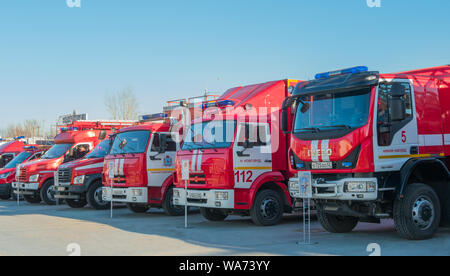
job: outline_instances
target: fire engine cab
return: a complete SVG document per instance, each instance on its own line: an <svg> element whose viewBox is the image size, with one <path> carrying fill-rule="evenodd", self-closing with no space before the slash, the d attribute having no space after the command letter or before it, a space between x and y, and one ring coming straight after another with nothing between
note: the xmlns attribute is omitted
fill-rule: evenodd
<svg viewBox="0 0 450 276"><path fill-rule="evenodd" d="M173 176L176 153L179 149L178 131L173 131L173 125L169 116L165 113L141 116L140 124L122 129L115 135L110 154L105 157L104 168L103 201L126 203L129 209L136 213L146 213L151 207L162 208L169 215L181 215L185 212L183 207L173 205L172 197L173 191Z"/></svg>
<svg viewBox="0 0 450 276"><path fill-rule="evenodd" d="M61 164L66 163L83 158L88 153L106 136L106 132L114 128L119 128L125 125L131 125L131 122L115 121L76 121L60 129L61 133L56 136L54 140L54 145L38 160L22 164L17 167L16 180L12 185L15 193L24 196L25 200L30 203L39 203L41 200L50 205L55 205L57 202L54 196L55 173Z"/></svg>
<svg viewBox="0 0 450 276"><path fill-rule="evenodd" d="M15 195L12 190L11 185L14 182L16 173L16 167L22 163L31 161L39 159L45 152L49 148L45 146L29 145L22 148L25 149L12 160L2 169L0 169L0 199L6 200L11 198L15 199Z"/></svg>
<svg viewBox="0 0 450 276"><path fill-rule="evenodd" d="M225 220L229 214L250 215L255 224L264 226L277 224L281 220L283 213L291 210L292 202L288 190L288 180L290 176L288 168L287 148L290 137L280 131L279 122L282 104L299 81L291 80L281 80L242 87L232 88L218 99L203 104L204 113L203 118L195 119L187 133L181 150L177 153L176 164L176 189L174 189L174 204L200 207L201 213L206 219L213 221ZM187 184L187 194L185 190L185 182L182 178L182 170L183 164L188 162L190 166L189 180Z"/></svg>
<svg viewBox="0 0 450 276"><path fill-rule="evenodd" d="M292 95L283 105L282 128L292 134L289 155L291 168L295 171L310 171L313 177L310 183L320 222L326 230L336 233L351 232L359 221L378 223L383 219L394 219L397 231L403 237L416 240L429 238L433 236L441 223L449 219L450 211L449 155L450 154L450 66L437 67L393 74L383 74L360 67L319 74L314 80L298 84ZM295 177L290 180L290 191L293 197L299 198L299 179Z"/></svg>
<svg viewBox="0 0 450 276"><path fill-rule="evenodd" d="M0 146L0 168L4 167L19 154L23 151L26 144L20 140L26 138L23 136L20 137L16 137L13 141L6 142L1 145Z"/></svg>

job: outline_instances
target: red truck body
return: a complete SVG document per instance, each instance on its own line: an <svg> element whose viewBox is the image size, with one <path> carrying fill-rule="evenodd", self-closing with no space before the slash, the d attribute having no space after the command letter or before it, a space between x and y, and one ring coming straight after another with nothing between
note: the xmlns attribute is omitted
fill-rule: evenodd
<svg viewBox="0 0 450 276"><path fill-rule="evenodd" d="M1 145L0 146L0 168L2 168L5 166L19 154L23 151L26 144L21 141L16 140L14 141L7 142Z"/></svg>
<svg viewBox="0 0 450 276"><path fill-rule="evenodd" d="M287 152L289 136L280 131L278 122L282 103L290 94L290 90L300 81L290 80L282 80L260 84L234 88L227 91L215 102L204 103L206 110L203 118L194 120L191 129L184 140L182 151L177 152L176 167L176 177L174 195L174 203L178 205L186 205L199 207L204 217L210 220L222 220L232 213L237 213L243 215L251 215L254 222L260 225L272 225L279 222L284 212L290 210L292 202L288 192L287 183L290 176L287 158ZM182 167L185 162L189 162L190 171L187 186L187 198L184 189L186 184L182 177ZM222 136L225 129L227 138L225 143L221 142ZM198 131L202 131L205 136L197 141ZM209 129L215 129L213 134L209 135ZM252 133L254 141L249 140ZM210 106L213 110L209 111Z"/></svg>
<svg viewBox="0 0 450 276"><path fill-rule="evenodd" d="M47 153L38 160L22 164L17 168L16 181L13 185L14 190L18 189L17 193L22 194L29 203L38 203L42 200L47 204L52 205L56 204L53 190L55 173L60 165L83 157L94 148L95 148L100 141L100 136L106 136L108 131L110 132L113 128L119 128L133 123L129 122L106 121L77 121L70 125L61 129L61 133L55 137L53 146Z"/></svg>
<svg viewBox="0 0 450 276"><path fill-rule="evenodd" d="M16 167L21 164L27 162L38 159L44 154L46 149L42 147L35 145L29 145L25 147L23 151L19 154L12 160L2 169L0 169L0 198L5 200L11 198L13 195L11 185L15 180L16 171Z"/></svg>
<svg viewBox="0 0 450 276"><path fill-rule="evenodd" d="M104 158L109 152L112 141L109 138L101 142L88 154L84 158L60 165L55 176L55 185L54 190L56 199L64 199L69 206L73 208L82 208L88 204L95 209L100 210L108 208L109 204L102 200L102 177Z"/></svg>
<svg viewBox="0 0 450 276"><path fill-rule="evenodd" d="M111 151L109 155L105 157L104 167L103 171L104 177L103 199L109 202L113 201L127 204L130 210L139 213L146 212L150 207L163 208L169 215L177 215L182 214L183 210L172 205L171 189L173 185L173 176L175 157L176 152L179 148L179 143L171 137L178 134L173 132L170 123L165 120L166 115L160 114L156 114L162 117L156 120L162 122L144 122L135 126L122 129L115 136Z"/></svg>
<svg viewBox="0 0 450 276"><path fill-rule="evenodd" d="M353 229L358 221L377 222L384 218L394 218L399 234L410 239L422 239L432 237L440 222L448 219L450 214L449 162L450 146L450 65L432 68L391 74L381 74L364 69L351 73L346 70L317 75L316 80L299 84L286 105L286 115L291 103L297 103L298 107L290 109L296 115L289 130L292 131L289 156L292 170L296 172L312 172L312 197L317 205L319 218L323 226L331 232L347 232ZM291 180L290 189L293 197L299 197L299 181L296 177Z"/></svg>

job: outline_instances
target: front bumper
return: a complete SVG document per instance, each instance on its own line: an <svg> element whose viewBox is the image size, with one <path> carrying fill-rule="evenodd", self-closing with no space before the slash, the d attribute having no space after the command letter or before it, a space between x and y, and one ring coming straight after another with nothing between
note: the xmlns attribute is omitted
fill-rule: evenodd
<svg viewBox="0 0 450 276"><path fill-rule="evenodd" d="M235 206L234 201L234 190L195 190L187 189L187 205L194 207L212 208L223 209L234 209ZM186 205L186 194L185 189L179 188L175 188L173 194L173 203L176 205ZM225 192L227 194L227 198L218 198L216 193L220 193L222 196Z"/></svg>
<svg viewBox="0 0 450 276"><path fill-rule="evenodd" d="M53 187L53 191L55 192L55 198L58 199L72 199L76 200L81 199L81 198L85 191L83 186L70 185L69 183L59 183L59 185Z"/></svg>
<svg viewBox="0 0 450 276"><path fill-rule="evenodd" d="M119 188L103 187L102 193L103 201L109 202L114 201L114 202L129 203L133 203L148 204L148 188Z"/></svg>
<svg viewBox="0 0 450 276"><path fill-rule="evenodd" d="M12 189L13 189L15 194L22 195L34 195L39 189L39 183L27 183L13 182L12 185Z"/></svg>
<svg viewBox="0 0 450 276"><path fill-rule="evenodd" d="M345 178L333 181L320 179L320 181L313 178L312 183L312 199L332 200L353 201L375 201L378 197L378 180L375 178ZM349 182L372 182L376 183L376 188L374 191L366 192L354 192L345 190L345 185ZM298 198L299 193L297 189L292 187L298 187L299 183L298 178L291 178L289 181L289 189L291 197Z"/></svg>

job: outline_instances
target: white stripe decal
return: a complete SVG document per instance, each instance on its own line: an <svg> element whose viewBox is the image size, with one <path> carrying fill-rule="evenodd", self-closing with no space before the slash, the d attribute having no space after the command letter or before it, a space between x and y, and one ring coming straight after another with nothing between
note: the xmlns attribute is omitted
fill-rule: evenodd
<svg viewBox="0 0 450 276"><path fill-rule="evenodd" d="M119 176L119 165L120 161L119 159L115 159L114 162L115 162L114 165L114 169L116 177L118 174Z"/></svg>
<svg viewBox="0 0 450 276"><path fill-rule="evenodd" d="M431 135L419 135L419 145L422 146L444 146L443 137L441 134L433 134Z"/></svg>
<svg viewBox="0 0 450 276"><path fill-rule="evenodd" d="M197 172L200 172L201 170L202 158L203 152L200 150L199 149L197 164Z"/></svg>
<svg viewBox="0 0 450 276"><path fill-rule="evenodd" d="M119 175L123 176L124 174L124 165L125 159L120 159L120 168Z"/></svg>
<svg viewBox="0 0 450 276"><path fill-rule="evenodd" d="M321 144L321 146L322 152L321 150L322 161L327 162L331 161L330 160L330 156L328 155L329 145L329 140L323 140Z"/></svg>
<svg viewBox="0 0 450 276"><path fill-rule="evenodd" d="M103 162L99 163L98 163L85 166L81 167L75 168L76 171L85 170L99 168L103 168Z"/></svg>
<svg viewBox="0 0 450 276"><path fill-rule="evenodd" d="M319 160L319 158L317 154L318 152L318 145L319 141L317 140L311 142L311 158L313 162L318 162Z"/></svg>

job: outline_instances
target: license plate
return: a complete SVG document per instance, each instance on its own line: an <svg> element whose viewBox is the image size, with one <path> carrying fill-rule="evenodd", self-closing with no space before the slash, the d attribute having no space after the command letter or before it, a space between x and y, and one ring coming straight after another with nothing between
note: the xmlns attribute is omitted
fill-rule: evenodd
<svg viewBox="0 0 450 276"><path fill-rule="evenodd" d="M190 193L188 196L188 198L195 199L200 199L202 198L202 194L200 193Z"/></svg>
<svg viewBox="0 0 450 276"><path fill-rule="evenodd" d="M60 192L65 191L65 187L58 187L58 191L62 191Z"/></svg>
<svg viewBox="0 0 450 276"><path fill-rule="evenodd" d="M313 162L312 165L312 169L332 169L333 167L332 162Z"/></svg>

